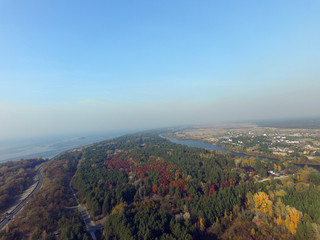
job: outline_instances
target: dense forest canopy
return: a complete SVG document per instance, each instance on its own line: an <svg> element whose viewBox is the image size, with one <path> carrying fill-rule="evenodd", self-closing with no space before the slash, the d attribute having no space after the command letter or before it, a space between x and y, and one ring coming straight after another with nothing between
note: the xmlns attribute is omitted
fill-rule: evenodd
<svg viewBox="0 0 320 240"><path fill-rule="evenodd" d="M282 162L263 161L255 158L240 159L229 154L175 144L159 136L156 132L129 135L97 144L85 150L83 159L78 167L74 183L79 191L82 201L88 205L94 217L106 216L104 235L107 240L115 238L124 239L189 239L210 237L215 238L230 234L226 230L241 218L245 218L250 232L254 229L256 238L264 238L266 233L252 223L254 212L249 203L248 196L261 192L266 193L268 200L271 192L282 186L281 181L254 182L254 177L268 177L268 170L281 169L290 174L295 169ZM281 229L290 236L295 235L287 228ZM277 238L282 231L278 230L273 236Z"/></svg>
<svg viewBox="0 0 320 240"><path fill-rule="evenodd" d="M104 222L104 231L96 232L99 239L242 239L310 239L319 237L320 223L319 202L320 190L320 174L311 168L297 169L285 162L262 160L254 158L240 158L230 154L175 144L160 136L159 130L128 135L94 144L81 150L66 153L46 164L43 171L47 188L41 190L24 211L25 220L20 219L10 226L11 231L2 234L2 239L14 239L14 236L32 236L32 239L78 239L87 238L81 219L77 211L67 210L76 204L68 185L71 181L82 204L88 208L93 219ZM280 171L284 176L276 180L268 173L272 170ZM31 222L36 228L30 227Z"/></svg>

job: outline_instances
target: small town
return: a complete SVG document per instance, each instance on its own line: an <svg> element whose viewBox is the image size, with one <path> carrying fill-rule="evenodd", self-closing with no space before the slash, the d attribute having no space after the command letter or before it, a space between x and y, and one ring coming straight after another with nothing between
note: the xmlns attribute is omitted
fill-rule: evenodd
<svg viewBox="0 0 320 240"><path fill-rule="evenodd" d="M205 141L217 145L221 146L233 152L243 153L254 156L259 156L302 163L315 164L320 164L320 131L317 129L285 129L277 128L259 127L255 125L225 125L217 127L197 128L180 131L173 135L179 139L192 139Z"/></svg>

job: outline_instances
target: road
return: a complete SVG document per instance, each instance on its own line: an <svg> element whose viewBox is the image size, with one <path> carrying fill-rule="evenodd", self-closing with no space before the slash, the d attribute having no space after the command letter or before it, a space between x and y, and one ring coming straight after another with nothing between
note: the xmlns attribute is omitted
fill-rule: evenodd
<svg viewBox="0 0 320 240"><path fill-rule="evenodd" d="M5 227L14 217L24 206L28 201L33 194L34 193L40 189L43 184L43 178L41 174L41 170L42 166L41 165L37 171L37 174L39 179L37 185L30 194L17 205L5 218L1 220L0 225L0 230L3 230Z"/></svg>
<svg viewBox="0 0 320 240"><path fill-rule="evenodd" d="M284 175L284 176L273 177L272 180L283 179L290 177L288 175ZM257 181L258 182L270 181L270 180L269 176L268 178L265 178L261 180Z"/></svg>
<svg viewBox="0 0 320 240"><path fill-rule="evenodd" d="M97 229L101 229L101 226L93 226L92 223L91 219L88 213L86 208L80 204L80 203L71 185L72 178L69 184L69 185L69 186L73 194L75 199L76 199L78 206L78 208L85 224L86 228L87 231L91 233L90 234L93 240L97 240L96 235L95 237L95 232Z"/></svg>

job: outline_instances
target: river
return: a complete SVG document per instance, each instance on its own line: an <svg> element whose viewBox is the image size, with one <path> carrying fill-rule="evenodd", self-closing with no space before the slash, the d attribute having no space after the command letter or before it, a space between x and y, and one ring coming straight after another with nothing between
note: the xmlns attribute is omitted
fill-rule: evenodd
<svg viewBox="0 0 320 240"><path fill-rule="evenodd" d="M64 151L83 146L97 142L120 136L134 131L117 131L111 132L88 133L83 135L73 135L51 136L13 140L0 140L0 163L11 160L11 161L15 161L24 158L37 158L41 157L46 158L51 158L55 156Z"/></svg>
<svg viewBox="0 0 320 240"><path fill-rule="evenodd" d="M174 143L185 145L191 147L195 147L202 148L210 150L220 151L224 153L229 152L233 155L238 156L243 158L247 157L251 157L253 156L242 153L238 153L230 151L229 150L218 145L214 145L204 141L196 140L180 140L175 138L169 137L163 137ZM271 161L278 161L278 160L270 158L262 157L257 157L260 159L265 159ZM308 166L315 169L320 172L320 166ZM305 165L301 164L296 164L297 167L303 169Z"/></svg>
<svg viewBox="0 0 320 240"><path fill-rule="evenodd" d="M230 151L229 150L218 145L214 145L210 143L204 141L198 140L180 140L175 138L169 137L164 137L174 143L190 146L188 147L195 147L202 148L210 150L220 151L224 153L228 152L235 156L238 156L243 158L248 157L253 157L258 158L255 156L249 155L242 153L238 153ZM279 161L276 159L269 158L263 157L257 157L260 159L266 159L270 161Z"/></svg>

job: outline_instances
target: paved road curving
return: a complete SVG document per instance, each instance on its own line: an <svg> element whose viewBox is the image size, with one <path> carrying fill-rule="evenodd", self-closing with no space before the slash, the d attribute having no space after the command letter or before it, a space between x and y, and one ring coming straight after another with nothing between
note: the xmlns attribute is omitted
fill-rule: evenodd
<svg viewBox="0 0 320 240"><path fill-rule="evenodd" d="M93 240L97 240L96 236L95 235L95 229L96 231L99 227L92 226L92 222L90 217L88 213L86 208L81 205L71 185L72 178L69 184L69 186L73 194L73 195L77 202L78 206L78 208L85 224L86 225L86 229L90 234Z"/></svg>
<svg viewBox="0 0 320 240"><path fill-rule="evenodd" d="M273 177L272 180L283 179L287 178L290 176L288 175L282 175L284 176ZM259 182L270 181L270 180L269 176L268 178L265 178L261 180L257 181L257 184Z"/></svg>
<svg viewBox="0 0 320 240"><path fill-rule="evenodd" d="M40 189L43 184L43 178L41 174L41 170L42 166L41 165L37 171L37 174L39 178L37 185L30 194L17 205L5 218L1 220L0 225L0 231L4 229L5 227L14 217L24 206L28 201L32 195L34 193Z"/></svg>

